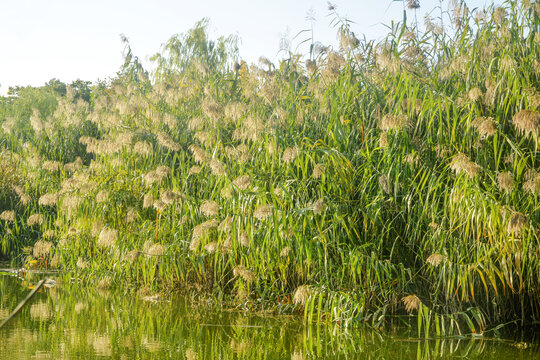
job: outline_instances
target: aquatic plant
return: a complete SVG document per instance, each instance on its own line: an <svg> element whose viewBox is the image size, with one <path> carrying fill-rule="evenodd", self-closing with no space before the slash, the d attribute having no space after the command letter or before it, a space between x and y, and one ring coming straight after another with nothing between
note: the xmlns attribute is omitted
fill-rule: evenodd
<svg viewBox="0 0 540 360"><path fill-rule="evenodd" d="M461 2L454 2L450 22L432 25L424 32L408 23L393 24L386 39L379 43L357 39L333 7L343 44L339 50L315 49L308 59L293 53L276 65L263 58L261 67L238 60L235 38L208 39L205 20L185 35L172 37L154 57L155 73L147 74L126 44L125 63L115 79L91 87L87 99L56 91L52 84L39 88L24 88L0 101L2 161L2 192L0 253L22 263L33 256L89 280L106 272L115 278L111 286L133 285L152 288L187 287L243 309L279 308L280 301L291 311L303 311L306 320L349 324L362 321L381 326L396 314L416 318L424 331L450 334L487 331L488 327L517 320L523 325L540 321L539 228L540 159L538 155L540 26L539 3L513 0L473 13ZM406 3L414 11L418 2Z"/></svg>

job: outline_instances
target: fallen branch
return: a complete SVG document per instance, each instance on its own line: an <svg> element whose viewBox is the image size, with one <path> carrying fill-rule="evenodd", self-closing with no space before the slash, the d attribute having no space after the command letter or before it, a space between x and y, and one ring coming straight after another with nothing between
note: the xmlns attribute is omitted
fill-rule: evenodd
<svg viewBox="0 0 540 360"><path fill-rule="evenodd" d="M35 287L27 296L14 310L5 320L0 323L0 328L4 325L20 311L24 306L35 294L41 287L45 282L45 279L39 281Z"/></svg>

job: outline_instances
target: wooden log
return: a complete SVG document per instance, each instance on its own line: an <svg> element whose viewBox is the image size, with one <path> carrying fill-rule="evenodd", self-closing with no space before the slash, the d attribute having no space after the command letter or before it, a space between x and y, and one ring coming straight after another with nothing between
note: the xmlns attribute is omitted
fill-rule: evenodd
<svg viewBox="0 0 540 360"><path fill-rule="evenodd" d="M0 323L0 328L4 325L20 311L24 306L37 292L42 286L45 282L45 279L43 279L39 281L35 287L26 297L13 311L5 320Z"/></svg>

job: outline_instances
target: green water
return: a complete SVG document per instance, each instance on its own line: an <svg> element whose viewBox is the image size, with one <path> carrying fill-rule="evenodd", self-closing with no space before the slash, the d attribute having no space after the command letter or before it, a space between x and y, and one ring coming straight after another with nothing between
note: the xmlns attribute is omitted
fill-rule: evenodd
<svg viewBox="0 0 540 360"><path fill-rule="evenodd" d="M427 359L450 358L531 359L540 358L540 347L531 342L521 343L522 337L511 340L493 339L458 339L416 340L407 337L405 329L382 333L367 328L344 330L334 326L306 326L299 317L278 317L238 312L210 310L204 306L190 307L180 297L158 302L145 301L135 296L65 284L49 288L44 288L12 319L0 331L0 359L170 359L360 359ZM30 293L29 289L38 279L23 279L0 274L0 322Z"/></svg>

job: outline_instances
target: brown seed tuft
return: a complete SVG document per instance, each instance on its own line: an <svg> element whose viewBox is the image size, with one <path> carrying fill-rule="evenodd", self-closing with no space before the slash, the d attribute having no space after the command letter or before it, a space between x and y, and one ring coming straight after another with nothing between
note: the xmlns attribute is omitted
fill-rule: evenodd
<svg viewBox="0 0 540 360"><path fill-rule="evenodd" d="M394 130L398 130L407 126L408 124L408 120L406 116L405 115L401 115L385 114L381 120L380 125L381 130L385 131Z"/></svg>
<svg viewBox="0 0 540 360"><path fill-rule="evenodd" d="M39 258L47 256L50 252L51 249L53 245L52 242L51 242L44 240L39 240L34 244L33 249L33 255L35 258Z"/></svg>
<svg viewBox="0 0 540 360"><path fill-rule="evenodd" d="M147 250L147 254L153 256L162 256L165 252L165 247L161 244L152 244Z"/></svg>
<svg viewBox="0 0 540 360"><path fill-rule="evenodd" d="M32 226L37 224L39 225L43 224L43 215L39 214L34 214L28 217L27 222L28 226Z"/></svg>
<svg viewBox="0 0 540 360"><path fill-rule="evenodd" d="M507 233L519 236L521 233L523 229L527 224L527 219L525 215L521 213L517 212L513 213L508 223Z"/></svg>
<svg viewBox="0 0 540 360"><path fill-rule="evenodd" d="M289 147L284 150L282 160L287 163L292 163L298 155L298 151L297 147Z"/></svg>
<svg viewBox="0 0 540 360"><path fill-rule="evenodd" d="M239 238L239 243L244 247L249 247L250 243L250 239L248 234L247 231L244 230L240 235Z"/></svg>
<svg viewBox="0 0 540 360"><path fill-rule="evenodd" d="M502 172L497 175L497 180L499 188L501 191L512 192L515 182L512 176L512 173L508 172Z"/></svg>
<svg viewBox="0 0 540 360"><path fill-rule="evenodd" d="M404 304L407 311L407 312L411 313L413 311L418 309L422 303L420 299L415 295L410 295L406 296L401 299Z"/></svg>
<svg viewBox="0 0 540 360"><path fill-rule="evenodd" d="M293 303L297 305L305 305L308 300L310 297L312 292L309 286L307 285L301 285L295 290L293 298Z"/></svg>
<svg viewBox="0 0 540 360"><path fill-rule="evenodd" d="M533 110L523 110L518 113L514 115L513 120L514 125L520 133L522 133L525 137L529 137L532 134L537 132L540 125L540 114Z"/></svg>
<svg viewBox="0 0 540 360"><path fill-rule="evenodd" d="M441 263L445 258L443 255L435 253L435 254L430 255L426 260L426 264L427 263L435 267L436 267L441 264Z"/></svg>
<svg viewBox="0 0 540 360"><path fill-rule="evenodd" d="M495 134L496 133L496 129L494 121L492 117L477 117L471 124L476 130L479 134L481 138L486 138Z"/></svg>
<svg viewBox="0 0 540 360"><path fill-rule="evenodd" d="M325 173L325 165L320 163L315 165L313 171L312 175L313 179L318 179L322 177Z"/></svg>
<svg viewBox="0 0 540 360"><path fill-rule="evenodd" d="M289 254L291 250L292 249L288 246L285 247L281 250L280 255L282 257L288 257Z"/></svg>
<svg viewBox="0 0 540 360"><path fill-rule="evenodd" d="M56 205L58 199L58 195L53 193L43 194L39 199L38 204L42 206L52 206Z"/></svg>
<svg viewBox="0 0 540 360"><path fill-rule="evenodd" d="M481 166L471 161L465 154L460 153L454 156L450 165L450 167L456 174L465 173L471 178L477 176L481 170Z"/></svg>
<svg viewBox="0 0 540 360"><path fill-rule="evenodd" d="M233 185L237 187L239 190L244 191L248 189L251 185L251 179L249 175L243 175L238 177L233 181Z"/></svg>
<svg viewBox="0 0 540 360"><path fill-rule="evenodd" d="M239 277L241 278L248 283L250 283L256 280L256 274L254 273L250 270L244 267L245 266L237 265L233 270L233 274L235 277Z"/></svg>
<svg viewBox="0 0 540 360"><path fill-rule="evenodd" d="M217 202L210 200L205 200L201 205L199 210L206 216L208 217L217 215L219 211L219 206Z"/></svg>
<svg viewBox="0 0 540 360"><path fill-rule="evenodd" d="M0 220L13 223L15 220L15 211L11 210L4 210L0 215Z"/></svg>
<svg viewBox="0 0 540 360"><path fill-rule="evenodd" d="M100 232L97 243L98 247L103 248L108 248L114 246L115 243L117 238L117 231L118 230L105 228Z"/></svg>
<svg viewBox="0 0 540 360"><path fill-rule="evenodd" d="M254 217L259 220L263 220L268 217L272 215L273 207L272 205L260 205L255 211L253 214Z"/></svg>

